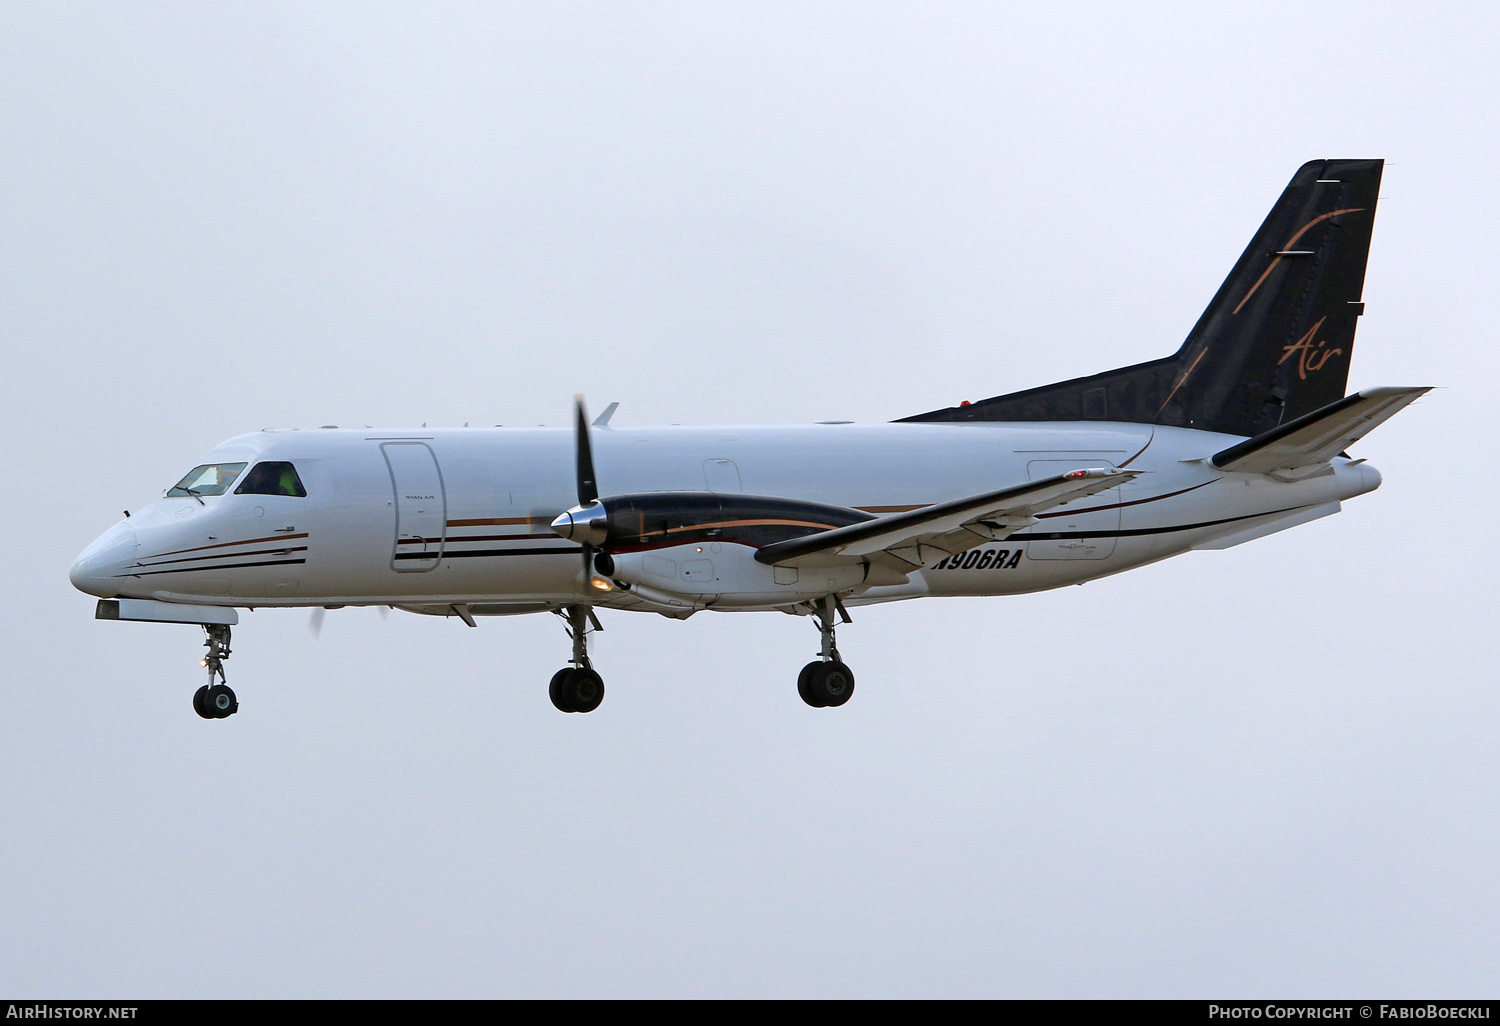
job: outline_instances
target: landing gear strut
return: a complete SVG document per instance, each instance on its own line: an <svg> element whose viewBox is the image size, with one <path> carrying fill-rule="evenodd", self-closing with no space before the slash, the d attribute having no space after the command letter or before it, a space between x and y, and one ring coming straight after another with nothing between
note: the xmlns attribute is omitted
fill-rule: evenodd
<svg viewBox="0 0 1500 1026"><path fill-rule="evenodd" d="M238 711L238 703L234 691L228 687L222 663L230 656L230 627L226 625L203 625L207 636L204 644L208 651L200 664L208 670L209 683L199 688L193 697L193 709L204 719L226 718Z"/></svg>
<svg viewBox="0 0 1500 1026"><path fill-rule="evenodd" d="M817 621L822 639L820 660L809 663L801 671L798 678L798 693L808 705L816 708L841 706L852 696L855 682L853 672L840 660L835 637L836 614L840 615L845 623L853 622L836 595L830 595L813 605L813 614Z"/></svg>
<svg viewBox="0 0 1500 1026"><path fill-rule="evenodd" d="M587 652L587 635L592 630L603 630L590 605L572 605L556 612L564 617L573 646L572 665L556 672L549 685L549 697L558 710L569 713L587 713L597 708L604 698L604 687L601 676L593 670Z"/></svg>

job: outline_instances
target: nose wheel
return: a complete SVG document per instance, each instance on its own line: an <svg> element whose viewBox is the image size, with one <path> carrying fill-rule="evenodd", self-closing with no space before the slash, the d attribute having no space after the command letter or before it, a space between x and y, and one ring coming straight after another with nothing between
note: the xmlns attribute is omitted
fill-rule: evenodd
<svg viewBox="0 0 1500 1026"><path fill-rule="evenodd" d="M208 637L204 643L208 651L200 664L208 670L209 682L198 689L193 696L193 709L201 717L207 719L218 719L228 717L238 711L238 703L234 692L227 684L222 663L230 656L230 627L226 625L203 625Z"/></svg>
<svg viewBox="0 0 1500 1026"><path fill-rule="evenodd" d="M193 702L194 709L202 718L211 719L224 718L238 711L237 699L232 689L225 685L203 685L194 693Z"/></svg>

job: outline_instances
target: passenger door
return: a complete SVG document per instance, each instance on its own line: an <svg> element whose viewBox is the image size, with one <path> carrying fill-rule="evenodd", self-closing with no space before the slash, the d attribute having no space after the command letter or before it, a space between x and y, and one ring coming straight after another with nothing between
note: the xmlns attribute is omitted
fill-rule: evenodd
<svg viewBox="0 0 1500 1026"><path fill-rule="evenodd" d="M446 539L446 495L440 468L434 452L425 442L383 442L381 448L390 472L394 496L395 516L395 537L391 566L397 572L424 572L434 569L441 559Z"/></svg>

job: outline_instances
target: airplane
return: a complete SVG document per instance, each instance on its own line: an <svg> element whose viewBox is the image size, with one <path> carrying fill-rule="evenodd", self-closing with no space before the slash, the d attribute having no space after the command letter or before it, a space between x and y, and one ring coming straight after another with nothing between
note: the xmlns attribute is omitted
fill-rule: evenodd
<svg viewBox="0 0 1500 1026"><path fill-rule="evenodd" d="M264 430L218 444L162 496L108 529L71 566L70 581L97 601L97 619L194 624L204 628L208 680L192 697L199 716L221 720L239 709L224 672L238 608L377 606L455 619L472 628L483 617L549 612L560 616L573 645L571 659L549 682L549 698L560 712L591 712L601 704L605 687L588 654L598 609L649 612L683 620L701 611L777 611L812 618L822 638L818 656L798 674L798 695L814 709L845 705L856 683L837 646L836 625L852 623L849 607L927 597L1012 595L1079 584L1194 550L1223 549L1337 513L1343 501L1378 488L1382 476L1346 449L1430 388L1380 386L1345 395L1383 160L1313 160L1298 170L1179 349L1168 357L881 423L829 422L790 426L624 427L611 424L617 402L591 422L578 396L571 428L354 429Z"/></svg>

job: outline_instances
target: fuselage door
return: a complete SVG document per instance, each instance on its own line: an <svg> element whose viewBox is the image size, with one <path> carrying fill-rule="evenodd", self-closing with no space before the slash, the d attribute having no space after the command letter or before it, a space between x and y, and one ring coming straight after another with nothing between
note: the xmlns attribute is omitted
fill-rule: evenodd
<svg viewBox="0 0 1500 1026"><path fill-rule="evenodd" d="M1027 558L1034 560L1105 559L1113 553L1121 523L1120 490L1117 486L1039 515L1041 522L1028 529ZM1028 463L1028 477L1032 481L1081 469L1114 467L1112 460L1083 455L1066 459L1033 460Z"/></svg>
<svg viewBox="0 0 1500 1026"><path fill-rule="evenodd" d="M381 448L390 472L394 495L395 521L395 538L391 566L397 572L426 572L436 567L442 556L446 534L446 498L442 476L435 454L425 442L383 442Z"/></svg>

